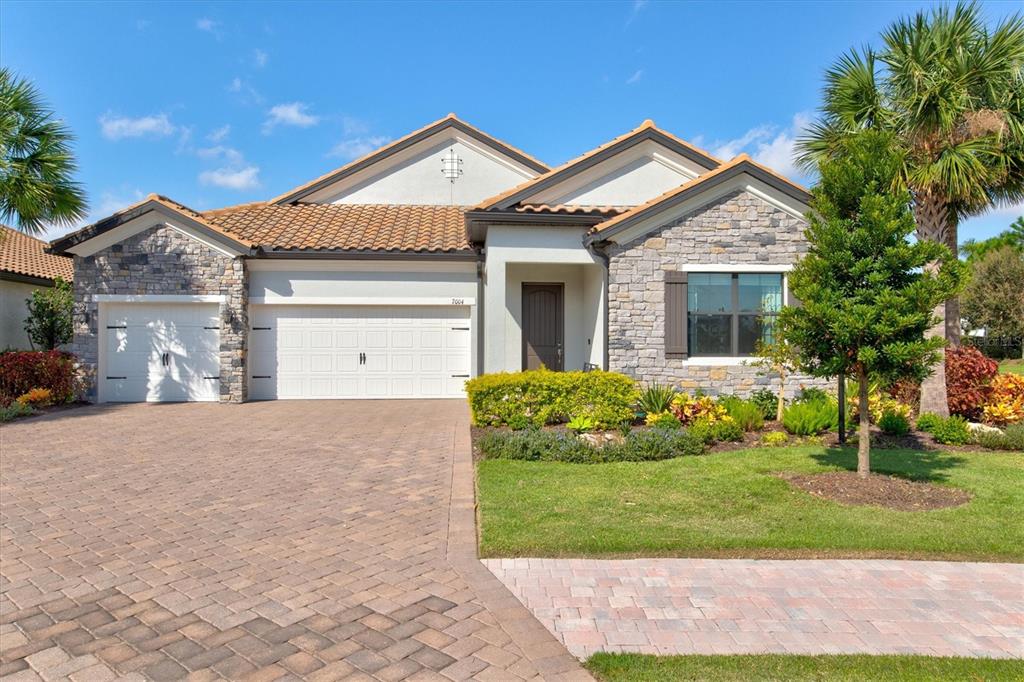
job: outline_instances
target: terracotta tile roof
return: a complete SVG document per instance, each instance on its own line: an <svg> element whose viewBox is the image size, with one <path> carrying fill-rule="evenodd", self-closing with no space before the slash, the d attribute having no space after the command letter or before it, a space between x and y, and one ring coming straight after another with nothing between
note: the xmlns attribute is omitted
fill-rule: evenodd
<svg viewBox="0 0 1024 682"><path fill-rule="evenodd" d="M291 250L386 251L450 253L470 250L463 218L465 207L418 205L315 204L279 205L264 203L256 203L210 211L203 214L205 219L242 241L257 244L265 249Z"/></svg>
<svg viewBox="0 0 1024 682"><path fill-rule="evenodd" d="M754 161L749 155L743 153L713 170L699 176L648 201L595 226L591 229L591 233L603 233L628 220L632 220L672 198L683 193L692 192L716 177L732 172L738 172L737 168L743 166L765 173L776 183L789 188L797 194L802 195L805 202L811 198L807 189L795 183L767 167Z"/></svg>
<svg viewBox="0 0 1024 682"><path fill-rule="evenodd" d="M652 120L646 119L640 126L601 145L549 171L499 194L489 198L476 205L472 210L487 210L506 199L515 195L533 186L565 172L612 147L635 136L651 131L664 136L681 146L716 163L721 162L707 152L657 127Z"/></svg>
<svg viewBox="0 0 1024 682"><path fill-rule="evenodd" d="M433 122L344 165L272 199L267 203L283 203L296 200L336 176L340 177L353 169L360 168L379 157L383 158L411 142L425 135L432 134L435 128L439 130L454 125L469 131L475 136L491 143L494 147L504 148L513 155L517 155L540 172L548 171L549 167L541 161L523 151L492 136L458 118L454 113L450 113L445 117Z"/></svg>
<svg viewBox="0 0 1024 682"><path fill-rule="evenodd" d="M0 224L0 271L26 276L47 279L61 278L71 282L73 275L73 263L71 258L49 254L43 250L49 245L47 243L6 226Z"/></svg>

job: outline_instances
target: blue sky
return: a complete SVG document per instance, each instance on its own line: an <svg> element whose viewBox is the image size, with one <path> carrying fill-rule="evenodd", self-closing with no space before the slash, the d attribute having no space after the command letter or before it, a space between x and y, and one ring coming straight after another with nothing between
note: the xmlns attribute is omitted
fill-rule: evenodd
<svg viewBox="0 0 1024 682"><path fill-rule="evenodd" d="M377 3L28 3L0 2L0 63L33 80L76 134L81 178L90 199L90 219L99 219L151 192L162 193L200 210L270 198L452 111L469 122L555 166L651 118L663 128L725 157L744 151L800 181L808 181L791 167L791 143L818 105L822 70L849 47L874 42L885 24L928 3L725 3L608 2L604 3ZM987 237L1004 229L1022 210L1018 207L997 209L962 226L961 239ZM1019 3L986 3L985 11L992 21L1019 8Z"/></svg>

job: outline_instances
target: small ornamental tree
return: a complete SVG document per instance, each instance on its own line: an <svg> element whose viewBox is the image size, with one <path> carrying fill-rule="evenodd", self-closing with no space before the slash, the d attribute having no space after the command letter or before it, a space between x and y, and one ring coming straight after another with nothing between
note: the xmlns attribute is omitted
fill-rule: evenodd
<svg viewBox="0 0 1024 682"><path fill-rule="evenodd" d="M833 377L842 373L858 382L859 404L858 475L865 477L870 473L869 377L887 384L902 379L923 379L940 357L945 341L941 337L925 339L925 333L934 322L933 308L959 291L965 269L946 246L932 240L908 241L915 226L908 195L893 193L890 188L899 164L884 133L868 132L844 140L845 152L819 164L820 181L814 189L806 235L810 250L791 271L790 287L803 306L784 308L778 321L784 337L799 349L801 369L814 376Z"/></svg>
<svg viewBox="0 0 1024 682"><path fill-rule="evenodd" d="M53 350L71 341L73 334L72 318L73 308L73 296L71 284L58 277L53 287L35 290L26 302L29 314L25 321L24 328L34 349L43 350Z"/></svg>
<svg viewBox="0 0 1024 682"><path fill-rule="evenodd" d="M756 351L756 359L750 362L751 365L761 368L762 372L778 375L780 383L777 401L776 419L781 423L785 406L785 391L787 379L799 368L800 358L796 347L784 338L779 337L770 343L757 342Z"/></svg>

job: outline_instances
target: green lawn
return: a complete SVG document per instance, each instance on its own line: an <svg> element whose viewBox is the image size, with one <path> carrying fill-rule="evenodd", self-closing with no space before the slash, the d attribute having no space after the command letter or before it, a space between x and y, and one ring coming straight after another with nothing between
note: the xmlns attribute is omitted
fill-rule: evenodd
<svg viewBox="0 0 1024 682"><path fill-rule="evenodd" d="M1019 359L1000 360L999 367L999 373L1007 373L1024 374L1024 360Z"/></svg>
<svg viewBox="0 0 1024 682"><path fill-rule="evenodd" d="M641 681L652 682L694 680L713 682L748 682L773 680L831 682L871 680L876 681L920 681L943 680L987 681L1024 679L1024 661L910 656L837 655L833 656L750 655L734 656L667 656L661 657L632 654L598 654L587 661L586 666L598 679L613 682Z"/></svg>
<svg viewBox="0 0 1024 682"><path fill-rule="evenodd" d="M847 507L796 490L775 475L779 472L811 472L855 468L855 450L805 446L734 451L657 462L584 465L500 460L480 461L478 471L482 555L490 557L557 556L808 557L889 557L1024 561L1024 524L1012 522L1024 507L1024 453L960 453L902 450L872 452L873 470L961 488L973 494L973 500L959 508L905 513L876 507Z"/></svg>

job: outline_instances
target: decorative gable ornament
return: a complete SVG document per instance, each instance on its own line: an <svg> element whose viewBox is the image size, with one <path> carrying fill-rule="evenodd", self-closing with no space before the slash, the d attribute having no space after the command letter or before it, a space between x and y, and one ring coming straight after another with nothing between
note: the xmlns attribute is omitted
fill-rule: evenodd
<svg viewBox="0 0 1024 682"><path fill-rule="evenodd" d="M463 170L462 166L463 162L456 152L454 148L450 148L446 154L442 158L442 174L452 183L463 174Z"/></svg>

